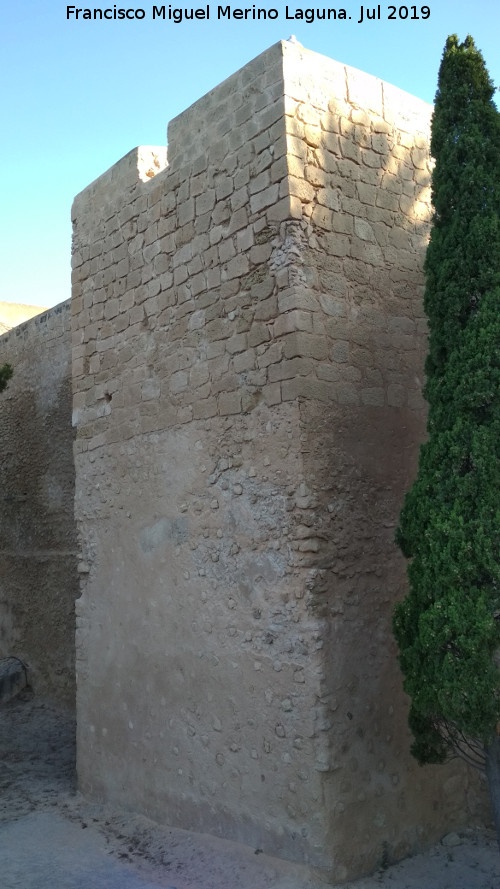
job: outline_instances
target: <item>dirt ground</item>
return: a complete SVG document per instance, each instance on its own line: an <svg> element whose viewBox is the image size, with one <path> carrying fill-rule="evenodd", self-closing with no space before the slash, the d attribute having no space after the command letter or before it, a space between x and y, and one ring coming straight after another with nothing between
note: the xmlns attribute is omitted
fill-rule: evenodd
<svg viewBox="0 0 500 889"><path fill-rule="evenodd" d="M75 790L74 723L68 715L59 712L48 703L27 692L0 708L0 889L209 889L324 889L324 884L310 879L302 868L257 852L244 846L180 830L161 827L145 818L86 802ZM500 889L500 857L494 835L469 831L459 834L451 834L427 853L379 871L369 878L347 884L345 889Z"/></svg>

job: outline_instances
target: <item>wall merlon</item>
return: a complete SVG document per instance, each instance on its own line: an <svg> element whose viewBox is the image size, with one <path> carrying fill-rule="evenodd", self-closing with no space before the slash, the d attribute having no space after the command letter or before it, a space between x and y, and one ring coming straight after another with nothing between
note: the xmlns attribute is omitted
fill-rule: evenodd
<svg viewBox="0 0 500 889"><path fill-rule="evenodd" d="M212 149L212 161L223 160L220 154L220 138L238 127L247 127L247 138L251 139L274 123L279 110L271 111L272 107L282 101L281 76L282 44L278 43L265 52L249 66L244 67L195 103L168 124L169 163L175 167L179 157L193 161L208 150ZM231 114L223 126L219 115L224 113L224 102L232 104ZM241 123L237 122L236 114L238 110Z"/></svg>

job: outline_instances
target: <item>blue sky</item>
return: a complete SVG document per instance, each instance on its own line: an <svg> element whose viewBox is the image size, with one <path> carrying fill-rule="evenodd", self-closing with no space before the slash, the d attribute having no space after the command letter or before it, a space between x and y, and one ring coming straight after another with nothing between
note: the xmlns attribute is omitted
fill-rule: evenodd
<svg viewBox="0 0 500 889"><path fill-rule="evenodd" d="M216 17L218 3L210 2L211 19L176 23L152 19L153 4L142 0L130 7L122 1L101 4L101 8L144 8L147 17L141 21L67 21L66 4L60 0L5 0L0 8L3 136L0 147L2 201L3 211L0 223L0 299L51 306L70 297L70 210L73 196L137 144L165 144L167 121L270 45L293 34L306 47L377 76L431 103L434 99L438 68L445 40L449 33L471 34L482 51L495 84L500 85L500 4L493 0L431 0L426 5L430 12L429 18L412 19L413 9L421 17L421 6L408 6L407 20L387 20L389 5L381 4L381 20L359 22L361 3L341 0L351 20L307 23L285 18L286 4L275 0L256 2L257 7L278 9L279 17L274 21L219 21ZM289 13L312 7L312 3L288 5ZM207 5L196 0L194 8ZM363 9L377 8L368 3Z"/></svg>

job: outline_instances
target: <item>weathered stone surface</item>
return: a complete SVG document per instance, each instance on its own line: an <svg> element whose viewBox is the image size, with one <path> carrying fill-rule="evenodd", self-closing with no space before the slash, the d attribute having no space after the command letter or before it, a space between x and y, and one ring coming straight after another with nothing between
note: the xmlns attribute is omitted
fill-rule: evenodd
<svg viewBox="0 0 500 889"><path fill-rule="evenodd" d="M78 277L91 308L100 285L98 268L111 269L106 303L110 329L92 325L84 304L73 315L75 340L74 389L78 412L76 511L88 572L82 575L83 597L78 601L79 767L82 788L175 823L221 833L311 863L332 879L344 879L375 867L385 843L397 857L464 820L464 797L442 799L440 780L411 762L404 701L390 626L392 604L404 588L404 564L392 541L394 526L425 429L424 405L417 396L426 342L421 303L422 264L430 216L427 143L430 107L368 76L284 42L255 60L170 123L168 167L154 178L154 189L162 208L159 219L147 209L152 184L130 181L130 157L84 191L74 204L76 256L99 258ZM251 115L240 114L241 130L219 128L219 105L242 108L248 95L259 98ZM156 282L157 302L147 301L125 258L140 253L141 281ZM106 234L119 217L130 227L107 248ZM113 302L115 283L126 280L118 315ZM146 685L127 681L140 662ZM442 770L442 782L454 780L461 768ZM178 528L182 518L183 537L150 530ZM159 223L170 235L156 249Z"/></svg>
<svg viewBox="0 0 500 889"><path fill-rule="evenodd" d="M4 703L10 700L22 691L27 685L27 672L23 663L18 659L14 657L0 659L0 703Z"/></svg>
<svg viewBox="0 0 500 889"><path fill-rule="evenodd" d="M158 161L158 175L141 177L139 159L165 156L152 148L131 152L75 198L72 321L77 524L81 597L77 602L78 759L81 789L172 824L231 837L279 855L305 861L336 882L371 870L388 851L394 859L463 824L476 786L458 763L437 771L419 768L410 758L406 711L391 629L392 606L405 589L405 565L393 542L395 524L425 430L425 406L420 393L427 336L421 303L423 258L430 220L427 142L431 107L366 75L287 42L272 47L170 123L167 167Z"/></svg>
<svg viewBox="0 0 500 889"><path fill-rule="evenodd" d="M35 692L48 695L68 706L75 706L74 634L75 630L74 601L78 593L76 530L74 520L74 466L72 450L73 434L71 421L71 314L68 301L14 328L0 339L0 363L9 362L14 368L13 377L0 397L0 489L2 493L2 507L0 511L0 657L15 655L28 666L31 684ZM82 372L88 365L84 357ZM80 408L75 403L75 417Z"/></svg>

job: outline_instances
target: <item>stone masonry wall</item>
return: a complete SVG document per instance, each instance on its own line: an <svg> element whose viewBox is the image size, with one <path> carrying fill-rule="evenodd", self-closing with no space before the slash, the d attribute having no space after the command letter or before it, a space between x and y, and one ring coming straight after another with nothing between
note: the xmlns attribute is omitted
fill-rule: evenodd
<svg viewBox="0 0 500 889"><path fill-rule="evenodd" d="M293 342L294 377L289 383L299 400L300 427L304 432L304 470L310 501L302 516L301 534L311 544L301 563L309 572L310 609L321 620L324 661L321 698L324 728L331 742L324 787L326 809L330 814L331 842L344 848L346 873L356 870L361 854L374 861L385 841L396 858L445 831L447 824L467 819L467 809L488 811L483 786L459 764L448 770L420 767L407 755L411 741L391 625L393 603L402 597L406 586L406 564L394 544L394 533L403 497L417 470L418 444L426 437L426 413L421 391L428 330L423 310L423 263L431 220L429 137L431 107L383 82L311 53L286 46L284 58L285 101L290 193L300 204L299 221L288 229L298 252L292 274L297 297L286 319L289 342ZM361 846L352 843L353 824Z"/></svg>
<svg viewBox="0 0 500 889"><path fill-rule="evenodd" d="M79 590L76 554L76 533L74 519L74 467L72 450L71 403L71 316L69 301L22 324L0 337L0 363L12 363L14 375L0 398L0 489L2 493L2 508L0 512L0 657L15 655L28 666L30 682L36 693L46 694L66 706L75 707L74 633L75 629L74 602Z"/></svg>
<svg viewBox="0 0 500 889"><path fill-rule="evenodd" d="M327 878L339 880L369 871L386 855L398 857L463 822L475 792L462 769L417 769L410 759L406 711L390 628L391 605L404 591L404 564L392 544L395 523L426 427L420 392L425 336L421 305L422 261L429 220L427 137L430 107L370 77L286 42L272 47L169 124L168 167L162 149L134 150L77 197L74 204L73 365L77 523L82 546L82 595L77 604L78 762L80 788L163 821L224 836L312 865Z"/></svg>

